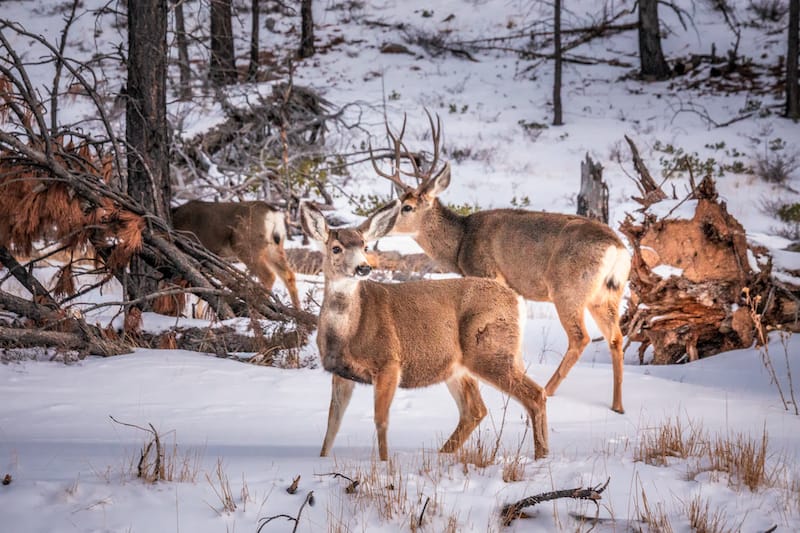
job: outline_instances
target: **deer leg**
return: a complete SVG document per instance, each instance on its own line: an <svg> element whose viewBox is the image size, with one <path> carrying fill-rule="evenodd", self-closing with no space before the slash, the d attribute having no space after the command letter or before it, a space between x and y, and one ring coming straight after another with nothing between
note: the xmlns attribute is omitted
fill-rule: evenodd
<svg viewBox="0 0 800 533"><path fill-rule="evenodd" d="M289 293L293 306L297 309L301 309L301 305L296 285L296 278L295 274L289 265L287 257L284 248L268 251L270 260L269 263L277 275L281 278Z"/></svg>
<svg viewBox="0 0 800 533"><path fill-rule="evenodd" d="M478 367L474 371L478 376L515 399L525 408L531 421L534 444L534 459L544 458L549 452L549 435L547 423L546 407L547 395L544 389L526 375L524 371L517 366L512 358L508 358L509 366L505 368L497 365L498 358L486 357L485 361L489 363L485 368Z"/></svg>
<svg viewBox="0 0 800 533"><path fill-rule="evenodd" d="M255 275L259 279L266 290L271 291L273 285L275 280L275 275L269 267L267 258L264 253L255 255L240 253L238 255L240 259L245 265L250 273Z"/></svg>
<svg viewBox="0 0 800 533"><path fill-rule="evenodd" d="M469 375L456 376L447 379L446 384L457 405L460 417L457 427L442 447L439 453L452 453L461 447L464 442L487 414L487 410L479 392L477 380Z"/></svg>
<svg viewBox="0 0 800 533"><path fill-rule="evenodd" d="M548 382L545 388L548 396L553 396L557 388L567 375L579 358L590 341L588 333L585 326L583 315L584 311L583 307L576 309L575 308L565 309L556 305L557 312L562 325L568 336L568 348L559 366Z"/></svg>
<svg viewBox="0 0 800 533"><path fill-rule="evenodd" d="M326 457L329 453L340 427L343 415L350 401L355 384L355 382L342 378L334 374L332 377L332 392L326 433L320 454L321 457Z"/></svg>
<svg viewBox="0 0 800 533"><path fill-rule="evenodd" d="M377 435L380 461L384 461L388 460L387 434L389 414L389 409L399 382L400 374L399 368L395 366L390 366L379 373L374 380L374 417Z"/></svg>
<svg viewBox="0 0 800 533"><path fill-rule="evenodd" d="M591 305L588 309L608 343L611 355L614 380L613 391L612 410L619 413L624 413L622 402L622 388L624 355L622 350L623 336L619 326L618 303L610 300L599 304Z"/></svg>

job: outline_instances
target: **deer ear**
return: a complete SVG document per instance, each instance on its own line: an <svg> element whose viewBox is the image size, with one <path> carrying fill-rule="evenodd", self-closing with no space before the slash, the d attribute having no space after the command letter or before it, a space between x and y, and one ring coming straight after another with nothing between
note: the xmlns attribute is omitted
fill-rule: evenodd
<svg viewBox="0 0 800 533"><path fill-rule="evenodd" d="M420 192L421 194L430 198L435 198L445 190L450 185L451 169L449 162L447 162L441 171L424 185L422 190Z"/></svg>
<svg viewBox="0 0 800 533"><path fill-rule="evenodd" d="M305 233L312 239L322 242L326 242L328 238L329 232L328 225L322 213L314 206L307 202L300 203L300 218L302 227Z"/></svg>
<svg viewBox="0 0 800 533"><path fill-rule="evenodd" d="M396 200L386 205L374 213L358 228L362 233L365 241L373 241L387 234L394 226L400 211L400 200Z"/></svg>

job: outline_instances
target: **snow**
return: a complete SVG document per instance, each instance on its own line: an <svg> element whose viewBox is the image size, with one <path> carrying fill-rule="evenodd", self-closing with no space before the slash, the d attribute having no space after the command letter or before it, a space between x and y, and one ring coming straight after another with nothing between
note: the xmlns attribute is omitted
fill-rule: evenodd
<svg viewBox="0 0 800 533"><path fill-rule="evenodd" d="M660 264L652 269L652 272L661 277L665 279L674 276L679 277L683 274L683 269L682 269L668 265Z"/></svg>
<svg viewBox="0 0 800 533"><path fill-rule="evenodd" d="M414 531L422 513L425 531L588 531L569 514L595 515L592 503L561 499L529 509L533 517L501 527L498 513L502 505L541 492L610 482L601 501L599 531L643 530L644 502L663 511L675 531L690 531L686 507L696 497L722 513L730 529L745 531L800 531L800 416L782 401L800 393L800 339L773 331L767 347L735 351L679 366L641 366L636 342L625 348L624 416L612 412L610 353L604 341L592 342L548 405L551 454L535 462L521 407L487 386L481 388L490 413L466 448L500 442L499 462L482 468L436 452L457 422L457 410L445 386L397 391L391 410L388 465L377 462L371 386L357 387L329 459L318 457L327 419L331 379L321 368L281 369L189 352L145 349L107 359L92 357L68 363L48 360L50 354L0 364L0 476L11 474L12 483L0 487L0 530L14 532L255 531L264 517L296 515L310 490L316 502L303 508L297 531ZM637 66L635 32L626 32L583 45L572 52L587 58L622 58L631 66L564 64L565 127L551 127L552 65L532 62L498 50L484 50L473 63L445 53L433 58L419 46L409 45L415 55L386 55L377 51L384 42L405 42L405 33L364 23L404 24L407 32L465 41L525 28L541 31L550 21L550 5L513 0L421 1L383 0L379 2L314 2L319 43L343 36L346 41L295 65L294 82L318 90L337 107L356 101L347 118L361 117L361 128L330 133L329 143L346 151L364 143L369 132L376 147L384 142L383 113L396 129L407 112L409 148L431 150L425 108L441 116L454 178L442 200L494 209L527 199L527 209L573 213L581 161L587 153L602 164L610 187L612 228L639 208L625 135L632 137L656 180L661 182L662 145L671 144L704 159L751 162L774 139L786 141L786 153L798 152L799 126L774 115L782 95L675 88L668 82L644 84L629 75ZM638 443L670 419L721 437L768 435L767 468L775 473L771 482L751 492L724 473L698 470L699 457L669 458L666 466L652 466L634 458ZM745 226L750 240L769 248L780 280L800 270L800 255L784 250L792 241L776 236L780 223L763 209L764 200L798 201L796 173L789 189L765 183L748 173L725 172L716 184L731 213ZM730 49L737 39L708 2L677 1L693 18L685 30L672 9L660 9L669 32L663 43L668 58ZM568 344L552 305L529 302L523 349L529 375L543 385L557 367ZM155 428L170 450L176 444L194 479L145 484L134 475L148 433L124 424ZM85 11L76 21L67 48L77 55L125 43L124 26ZM64 14L44 0L7 1L1 15L56 40ZM198 89L191 106L171 101L169 111L184 138L206 130L223 119L219 104ZM743 25L739 53L774 66L785 47L785 24L771 31ZM692 218L693 202L680 200L689 189L688 175L666 179L664 188L679 199L658 204L671 217ZM277 32L262 31L262 50L296 46L296 21L277 15ZM353 167L350 192L388 194L390 187L365 164ZM575 0L564 15L564 27L586 26L602 10L597 2ZM145 314L145 328L155 332L175 325L207 327L207 322ZM236 510L224 511L218 495L217 462L229 480ZM519 449L525 469L521 481L503 482L502 464L515 458ZM380 240L380 249L419 253L419 247L407 236ZM245 58L250 14L242 13L234 21L240 58ZM90 106L79 98L60 111L65 123L85 116ZM321 300L321 278L299 275L300 292ZM125 77L107 61L103 83L115 94ZM760 103L763 112L723 127L713 126L737 116L750 102ZM120 297L118 286L87 294L83 304ZM336 196L337 216L357 223L346 197ZM26 39L11 38L30 61L42 53ZM282 517L263 526L261 532L288 531L294 525ZM107 310L90 314L92 322L119 324L120 318ZM336 472L363 482L353 495L345 492L346 481L326 474ZM738 20L749 20L748 1L730 1ZM46 86L53 77L44 66L32 68L32 77ZM270 90L266 84L231 91L231 98ZM313 337L300 356L318 360ZM196 2L187 2L187 25L195 24ZM293 496L285 490L299 474L299 490ZM613 8L632 7L633 1L611 2ZM589 318L592 339L601 335ZM56 270L36 272L45 281ZM24 291L7 281L5 290ZM87 11L101 3L87 0ZM777 383L764 363L771 362Z"/></svg>

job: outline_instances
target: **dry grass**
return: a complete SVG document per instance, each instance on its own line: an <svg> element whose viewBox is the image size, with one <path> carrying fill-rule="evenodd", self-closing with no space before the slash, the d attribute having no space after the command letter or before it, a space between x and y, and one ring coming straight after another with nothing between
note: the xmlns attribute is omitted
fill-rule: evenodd
<svg viewBox="0 0 800 533"><path fill-rule="evenodd" d="M526 424L525 430L521 436L515 449L503 455L502 474L503 481L507 483L512 482L516 482L524 480L526 467L528 463L528 458L524 455L523 451L527 434L530 425Z"/></svg>
<svg viewBox="0 0 800 533"><path fill-rule="evenodd" d="M699 455L702 451L706 439L700 429L690 421L688 430L684 428L679 418L673 420L669 418L662 425L640 435L639 440L634 450L634 461L641 461L654 466L666 466L669 458L684 458Z"/></svg>
<svg viewBox="0 0 800 533"><path fill-rule="evenodd" d="M706 455L706 460L711 471L728 473L730 484L741 484L753 491L766 486L773 486L775 478L775 468L768 470L767 465L767 451L768 437L765 429L760 439L755 439L742 434L718 437L708 444Z"/></svg>
<svg viewBox="0 0 800 533"><path fill-rule="evenodd" d="M527 458L518 453L512 455L506 456L503 461L502 470L502 480L507 483L514 482L518 482L524 480L527 463Z"/></svg>
<svg viewBox="0 0 800 533"><path fill-rule="evenodd" d="M220 509L212 508L220 514L225 513L233 513L237 508L228 477L224 470L222 459L218 459L216 467L214 471L214 478L207 473L205 477L217 496L221 507Z"/></svg>
<svg viewBox="0 0 800 533"><path fill-rule="evenodd" d="M656 533L673 533L673 529L671 524L663 502L657 502L651 505L643 488L641 490L641 499L635 496L634 505L634 511L638 520L647 527L641 531ZM639 484L641 488L640 480Z"/></svg>
<svg viewBox="0 0 800 533"><path fill-rule="evenodd" d="M377 516L382 523L404 524L401 530L413 532L436 531L455 532L463 530L458 511L448 516L443 513L439 491L435 489L445 480L451 480L463 470L463 463L453 454L441 454L435 451L423 449L417 463L402 463L392 458L387 462L380 462L374 454L369 463L344 464L338 463L334 465L335 472L359 482L356 490L348 494L345 489L346 482L342 482L341 499L336 503L332 499L328 509L328 532L351 532L353 516Z"/></svg>
<svg viewBox="0 0 800 533"><path fill-rule="evenodd" d="M184 450L180 448L174 439L171 446L165 448L162 438L151 425L151 429L139 428L151 434L151 438L143 444L141 449L130 458L127 464L127 468L123 468L127 476L135 477L147 483L155 483L159 481L173 482L196 482L201 467L203 455L201 450L191 448Z"/></svg>
<svg viewBox="0 0 800 533"><path fill-rule="evenodd" d="M359 482L357 490L353 491L353 509L374 509L382 521L388 521L407 516L412 512L412 507L408 493L408 486L405 473L401 470L399 462L392 459L386 462L380 462L374 454L369 464L365 467L361 466L349 467L345 465L337 465L335 471Z"/></svg>
<svg viewBox="0 0 800 533"><path fill-rule="evenodd" d="M767 461L768 437L765 429L760 438L753 438L747 435L734 433L709 437L697 424L690 422L686 430L679 419L667 419L663 424L642 434L634 451L634 460L657 466L667 466L669 458L692 459L693 463L689 467L689 477L694 478L699 472L724 473L728 474L728 482L732 487L745 486L754 492L761 487L776 486L778 465L769 466Z"/></svg>
<svg viewBox="0 0 800 533"><path fill-rule="evenodd" d="M483 437L481 432L477 430L472 437L459 449L455 453L457 461L462 464L464 475L468 474L470 465L480 468L485 468L497 463L497 455L498 449L495 442L489 442Z"/></svg>
<svg viewBox="0 0 800 533"><path fill-rule="evenodd" d="M728 526L725 519L726 513L725 508L719 508L712 512L708 501L703 502L700 496L696 496L689 503L686 510L690 526L694 533L734 533L737 529Z"/></svg>

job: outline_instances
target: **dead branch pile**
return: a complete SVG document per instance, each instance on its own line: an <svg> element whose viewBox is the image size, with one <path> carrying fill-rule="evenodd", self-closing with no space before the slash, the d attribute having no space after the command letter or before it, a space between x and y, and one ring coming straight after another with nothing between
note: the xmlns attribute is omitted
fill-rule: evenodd
<svg viewBox="0 0 800 533"><path fill-rule="evenodd" d="M12 276L32 295L31 302L0 290L0 310L8 311L0 335L0 347L57 346L92 354L109 355L126 351L137 339L140 316L132 312L136 305L179 292L194 293L206 301L220 320L244 314L293 326L298 331L294 342L305 342L307 332L315 328L316 316L285 306L263 287L189 238L174 231L164 220L147 210L115 185L124 182L124 157L93 86L71 62L66 62L43 38L8 25L0 26L0 46L6 59L0 62L0 237L0 263L9 271L0 282ZM66 67L94 102L105 131L105 139L92 138L84 131L64 125L48 127L38 89L31 85L25 64L4 36L3 30L19 32L49 47L61 66ZM126 315L124 337L88 324L81 316L88 308L74 304L78 295L98 287L114 277L125 287L128 262L137 256L161 275L165 290L132 301L106 302L95 306L120 307ZM98 259L93 273L100 279L91 287L76 289L72 261L60 268L54 290L48 290L31 274L36 259L22 266L15 257L28 254L43 243L52 243L71 251L93 250L91 255ZM184 286L176 287L179 278Z"/></svg>
<svg viewBox="0 0 800 533"><path fill-rule="evenodd" d="M303 166L305 159L323 156L325 136L329 122L338 120L340 113L332 111L332 104L310 89L289 83L275 83L269 96L257 96L256 101L242 105L234 105L222 95L223 108L228 118L224 122L178 146L174 163L177 168L189 172L186 181L191 181L194 189L202 186L213 190L214 195L223 199L238 197L258 191L268 199L274 199L270 191L274 192L288 204L293 204L291 185L287 176L304 170ZM230 176L226 183L216 184L206 176L210 162ZM314 182L307 174L305 180Z"/></svg>
<svg viewBox="0 0 800 533"><path fill-rule="evenodd" d="M637 216L628 216L620 228L633 249L629 304L622 318L622 327L627 333L628 341L640 342L639 353L641 362L649 346L653 351L653 363L662 364L692 360L730 350L752 346L755 340L763 341L764 329L775 328L797 329L798 288L787 287L771 277L771 262L767 259L756 260L766 251L752 249L748 244L744 227L727 211L725 202L719 199L712 177L708 176L681 202L669 201L645 168L629 138L640 180L642 198L637 199L643 206Z"/></svg>

